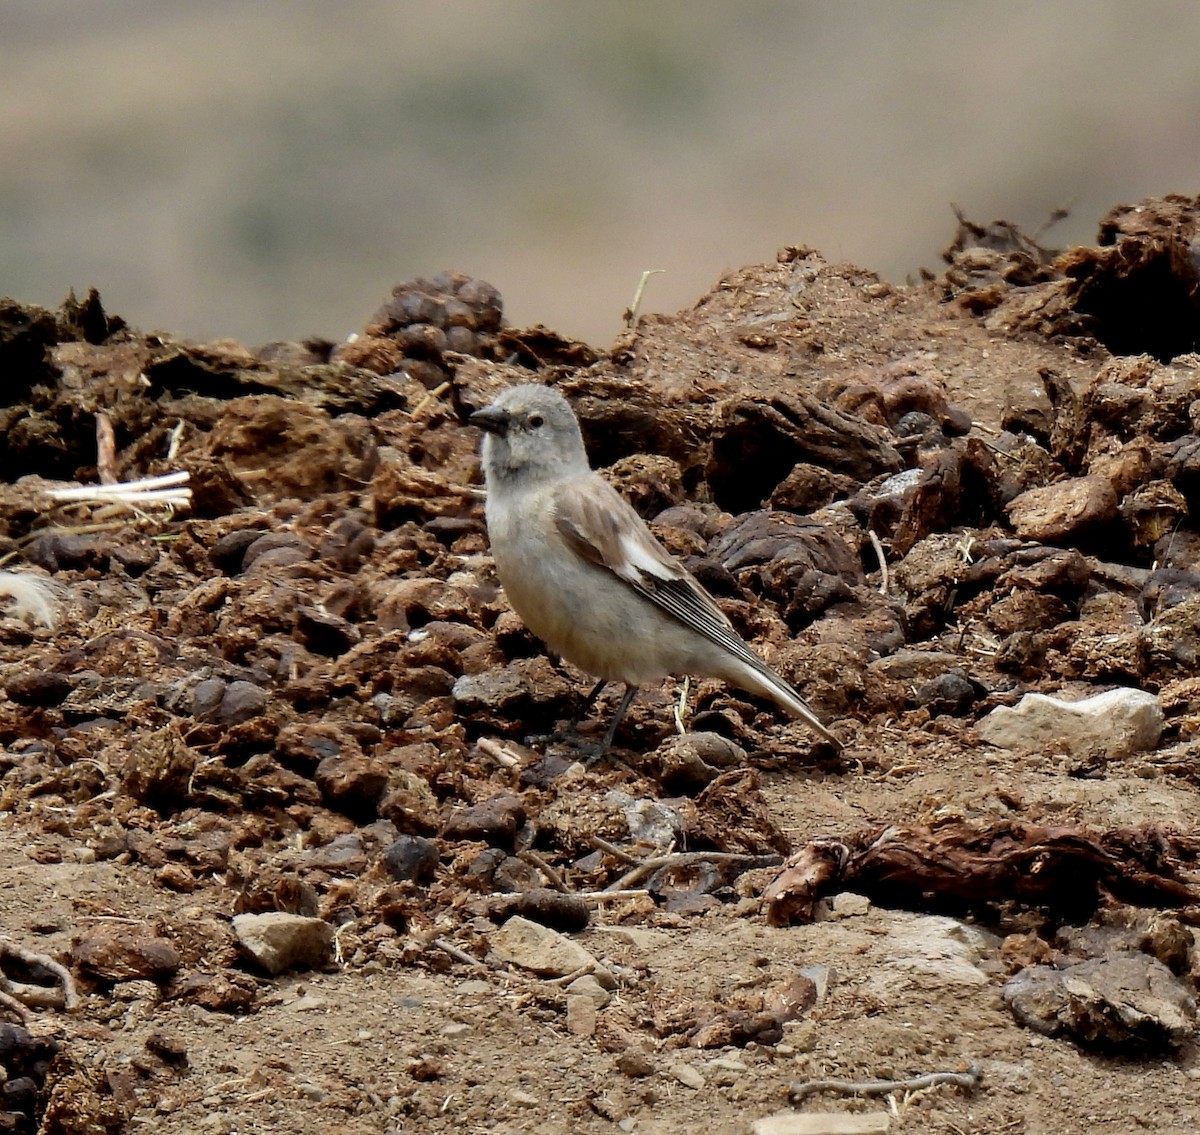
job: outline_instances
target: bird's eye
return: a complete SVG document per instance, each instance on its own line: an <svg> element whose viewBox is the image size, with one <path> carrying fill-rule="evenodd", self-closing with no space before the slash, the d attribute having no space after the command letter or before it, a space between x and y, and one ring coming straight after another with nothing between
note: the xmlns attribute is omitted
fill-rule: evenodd
<svg viewBox="0 0 1200 1135"><path fill-rule="evenodd" d="M534 414L529 417L528 422L531 429L539 429L544 425L545 419L541 414Z"/></svg>

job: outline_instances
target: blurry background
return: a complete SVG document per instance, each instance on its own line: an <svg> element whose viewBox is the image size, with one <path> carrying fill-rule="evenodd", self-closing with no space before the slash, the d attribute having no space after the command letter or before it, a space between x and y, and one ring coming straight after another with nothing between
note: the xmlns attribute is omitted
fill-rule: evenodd
<svg viewBox="0 0 1200 1135"><path fill-rule="evenodd" d="M1060 205L1072 214L1044 235L1050 245L1092 241L1098 217L1113 205L1156 193L1200 191L1200 6L1187 0L1009 0L837 0L638 0L593 4L503 0L0 0L0 294L52 306L71 288L99 287L106 306L138 327L249 343L319 334L338 339L361 326L397 281L456 267L498 286L511 323L541 322L602 347L611 342L643 268L667 269L650 282L645 309L670 311L691 303L729 269L771 258L780 244L806 244L900 281L923 265L934 268L955 227L951 201L980 223L1004 216L1033 231Z"/></svg>

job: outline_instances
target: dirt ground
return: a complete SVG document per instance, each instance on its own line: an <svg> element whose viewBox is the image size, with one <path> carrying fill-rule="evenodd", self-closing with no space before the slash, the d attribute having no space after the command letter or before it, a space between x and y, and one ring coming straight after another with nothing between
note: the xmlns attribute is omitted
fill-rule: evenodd
<svg viewBox="0 0 1200 1135"><path fill-rule="evenodd" d="M942 275L903 287L801 248L724 278L688 312L641 320L607 351L504 323L495 289L457 273L402 285L351 343L190 344L126 329L93 295L51 313L1 300L0 552L8 570L55 583L53 627L15 589L0 627L0 958L28 1030L2 1034L7 1128L20 1131L288 1132L747 1132L768 1115L863 1116L863 1132L1188 1133L1200 1126L1195 1000L1200 717L1199 369L1194 200L1172 197L1112 211L1095 246L1052 253L1005 225L961 226ZM610 758L594 761L564 728L590 680L548 660L507 606L489 563L471 410L520 381L555 383L576 406L592 456L716 596L739 630L797 686L845 745L839 754L757 700L711 681L691 682L684 714L692 748L674 738L678 684L639 697ZM1117 686L1157 694L1160 724L1149 744L1071 734L1009 749L983 742L984 717L1034 691L1077 699ZM1120 956L1166 983L1089 1003L1086 991L1035 1028L1009 1005L1017 976ZM824 838L845 847L901 842L901 867L828 879L805 914L769 901L782 864ZM55 486L188 472L189 506L53 501ZM272 912L319 920L316 949L271 974L233 917ZM505 952L513 913L558 928L591 958L551 974ZM792 1084L818 1079L891 1080L968 1071L978 1079L867 1095L818 1090L789 1105ZM54 975L27 952L61 962L79 987L78 1009L53 1006ZM594 739L619 695L610 689L581 728ZM1040 848L1020 872L996 864L1024 841ZM936 864L910 849L940 835Z"/></svg>

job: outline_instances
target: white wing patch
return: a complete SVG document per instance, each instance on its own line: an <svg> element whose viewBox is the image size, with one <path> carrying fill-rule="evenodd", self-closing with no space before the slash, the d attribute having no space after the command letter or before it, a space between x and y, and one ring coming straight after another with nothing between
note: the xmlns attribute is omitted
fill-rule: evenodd
<svg viewBox="0 0 1200 1135"><path fill-rule="evenodd" d="M618 535L621 559L620 563L612 566L615 572L631 582L638 582L640 577L649 576L662 581L671 581L681 578L683 573L677 566L663 558L663 554L654 546L648 546L644 539L639 539L639 533L626 531Z"/></svg>

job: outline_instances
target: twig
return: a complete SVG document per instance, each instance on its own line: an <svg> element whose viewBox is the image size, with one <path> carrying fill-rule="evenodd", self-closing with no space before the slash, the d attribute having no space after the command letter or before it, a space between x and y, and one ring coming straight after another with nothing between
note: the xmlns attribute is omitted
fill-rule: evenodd
<svg viewBox="0 0 1200 1135"><path fill-rule="evenodd" d="M518 853L517 858L533 866L543 874L549 882L552 888L563 893L572 893L573 889L566 882L559 873L536 852L527 849Z"/></svg>
<svg viewBox="0 0 1200 1135"><path fill-rule="evenodd" d="M146 499L146 494L153 494L168 487L186 485L190 478L190 473L184 470L133 481L99 485L84 485L47 490L49 496L58 501L71 501L88 500L94 497L106 499ZM177 493L186 494L190 500L190 490L179 488ZM149 499L158 499L155 495Z"/></svg>
<svg viewBox="0 0 1200 1135"><path fill-rule="evenodd" d="M595 972L598 964L595 960L591 960L574 971L559 977L546 979L547 983L564 988L568 986L577 979Z"/></svg>
<svg viewBox="0 0 1200 1135"><path fill-rule="evenodd" d="M448 942L444 939L439 937L432 940L431 944L456 960L473 968L489 968L486 963L476 958Z"/></svg>
<svg viewBox="0 0 1200 1135"><path fill-rule="evenodd" d="M592 846L616 857L626 863L635 864L642 862L635 856L627 852L623 849L596 835L591 835L587 840Z"/></svg>
<svg viewBox="0 0 1200 1135"><path fill-rule="evenodd" d="M116 448L114 431L111 419L103 410L96 413L95 429L97 444L97 473L102 484L109 485L118 483Z"/></svg>
<svg viewBox="0 0 1200 1135"><path fill-rule="evenodd" d="M899 1080L877 1080L855 1081L829 1079L793 1082L789 1090L789 1103L798 1104L810 1095L827 1091L847 1095L882 1095L900 1091L911 1092L942 1084L948 1084L971 1090L979 1085L981 1078L977 1065L970 1063L965 1072L934 1072Z"/></svg>
<svg viewBox="0 0 1200 1135"><path fill-rule="evenodd" d="M427 407L437 402L451 387L450 382L443 382L425 394L409 414L410 419L414 420L420 416Z"/></svg>
<svg viewBox="0 0 1200 1135"><path fill-rule="evenodd" d="M625 890L582 893L580 896L586 903L595 904L647 897L650 892L645 889L627 889Z"/></svg>
<svg viewBox="0 0 1200 1135"><path fill-rule="evenodd" d="M15 996L0 989L0 1008L6 1008L12 1012L21 1020L22 1024L26 1024L31 1020L31 1015L27 1007Z"/></svg>
<svg viewBox="0 0 1200 1135"><path fill-rule="evenodd" d="M487 737L480 737L476 743L479 750L506 768L510 769L519 767L521 763L519 758L495 740Z"/></svg>
<svg viewBox="0 0 1200 1135"><path fill-rule="evenodd" d="M878 536L873 529L868 529L868 537L877 557L880 566L881 578L879 589L880 593L886 595L889 590L890 582L889 571L884 548Z"/></svg>
<svg viewBox="0 0 1200 1135"><path fill-rule="evenodd" d="M185 421L181 417L168 433L168 444L166 454L166 460L170 462L175 460L182 441L182 437L185 427Z"/></svg>
<svg viewBox="0 0 1200 1135"><path fill-rule="evenodd" d="M638 862L638 865L604 889L606 893L627 889L646 876L664 867L701 862L740 862L753 863L763 866L776 865L784 862L780 856L759 856L741 853L701 852L678 852L654 857Z"/></svg>
<svg viewBox="0 0 1200 1135"><path fill-rule="evenodd" d="M612 902L648 896L649 891L644 889L630 889L619 891L582 892L570 892L585 903L596 905ZM517 901L525 897L528 892L495 892L490 895L490 899L497 904Z"/></svg>
<svg viewBox="0 0 1200 1135"><path fill-rule="evenodd" d="M665 269L643 270L632 303L624 314L624 321L629 328L636 327L640 317L640 307L649 278L653 275L665 273Z"/></svg>
<svg viewBox="0 0 1200 1135"><path fill-rule="evenodd" d="M79 999L73 977L66 968L49 956L28 950L5 938L0 938L0 955L14 958L27 966L41 966L54 975L62 985L63 995L63 1004L67 1011L72 1011L78 1007ZM19 991L27 987L15 985L4 975L0 975L0 980L6 992L15 992L19 997Z"/></svg>
<svg viewBox="0 0 1200 1135"><path fill-rule="evenodd" d="M687 702L690 690L690 676L685 676L680 687L679 697L674 707L674 720L678 735L683 735L686 731L685 721L687 708Z"/></svg>

